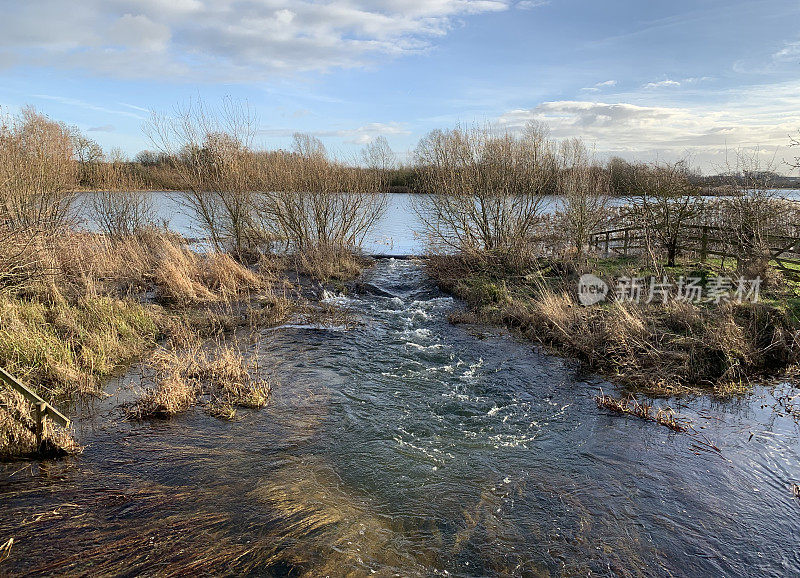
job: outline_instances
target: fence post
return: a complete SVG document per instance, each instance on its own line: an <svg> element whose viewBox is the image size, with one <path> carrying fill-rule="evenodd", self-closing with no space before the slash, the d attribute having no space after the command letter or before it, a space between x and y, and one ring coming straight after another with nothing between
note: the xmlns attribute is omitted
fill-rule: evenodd
<svg viewBox="0 0 800 578"><path fill-rule="evenodd" d="M37 448L41 448L44 428L44 421L46 418L47 404L43 402L38 402L34 404L35 418L35 432Z"/></svg>
<svg viewBox="0 0 800 578"><path fill-rule="evenodd" d="M703 226L702 234L701 239L701 262L705 263L707 259L708 251L708 226Z"/></svg>
<svg viewBox="0 0 800 578"><path fill-rule="evenodd" d="M626 228L624 232L623 251L623 255L626 256L628 255L629 235L629 229Z"/></svg>
<svg viewBox="0 0 800 578"><path fill-rule="evenodd" d="M610 238L610 232L606 232L605 235L605 256L609 256Z"/></svg>

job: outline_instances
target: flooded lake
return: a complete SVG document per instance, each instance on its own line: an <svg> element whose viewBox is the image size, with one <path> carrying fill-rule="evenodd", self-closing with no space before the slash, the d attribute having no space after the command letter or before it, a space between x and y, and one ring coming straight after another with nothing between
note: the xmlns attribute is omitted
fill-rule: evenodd
<svg viewBox="0 0 800 578"><path fill-rule="evenodd" d="M281 327L243 338L274 378L273 399L263 411L241 411L234 422L219 421L197 410L167 422L128 423L115 408L131 396L137 368L108 386L112 396L80 407L75 429L86 450L79 457L55 462L0 465L0 543L14 536L10 558L0 564L0 573L118 575L248 574L252 575L507 576L781 576L800 575L800 500L792 496L791 483L800 481L800 427L778 408L778 397L793 390L757 388L753 394L720 402L709 398L664 401L693 423L696 433L678 433L651 423L598 410L592 398L601 390L614 392L613 385L578 373L573 362L547 355L499 329L449 325L447 315L461 305L437 290L418 262L386 259L364 274L374 294L326 297L351 312L353 327Z"/></svg>
<svg viewBox="0 0 800 578"><path fill-rule="evenodd" d="M376 255L421 255L426 247L424 226L414 208L415 199L421 195L394 193L388 195L386 210L374 228L367 234L362 247L365 253ZM175 193L155 191L150 194L158 221L167 223L170 229L190 238L204 237L204 233L180 201L180 196ZM79 214L90 228L94 227L86 196L83 194L79 203ZM557 211L559 201L557 197L547 197L543 203L543 211L548 214ZM790 200L800 201L800 190L782 190L776 192L776 196ZM612 206L622 205L627 202L625 198L617 197L610 200Z"/></svg>

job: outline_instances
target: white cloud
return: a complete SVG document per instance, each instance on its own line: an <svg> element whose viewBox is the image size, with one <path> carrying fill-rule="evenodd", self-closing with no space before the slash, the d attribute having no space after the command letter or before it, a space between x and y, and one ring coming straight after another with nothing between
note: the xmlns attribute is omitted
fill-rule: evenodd
<svg viewBox="0 0 800 578"><path fill-rule="evenodd" d="M606 80L608 81L598 82L594 86L590 87L586 87L581 89L582 91L591 92L599 92L601 89L613 87L617 85L617 80Z"/></svg>
<svg viewBox="0 0 800 578"><path fill-rule="evenodd" d="M518 9L529 10L548 5L551 3L550 0L521 0L514 6Z"/></svg>
<svg viewBox="0 0 800 578"><path fill-rule="evenodd" d="M725 152L740 147L762 147L773 151L783 149L789 142L788 135L800 126L800 84L790 86L762 87L738 94L736 100L717 110L699 107L679 107L645 106L626 103L603 103L580 101L566 101L544 102L533 108L508 111L498 119L500 124L512 130L519 130L530 120L547 123L554 138L582 137L596 147L598 152L652 160L657 156L677 158L689 153L708 169L723 163Z"/></svg>
<svg viewBox="0 0 800 578"><path fill-rule="evenodd" d="M653 82L645 84L643 88L648 89L662 88L669 87L677 87L681 86L681 82L673 80L668 79L663 81Z"/></svg>
<svg viewBox="0 0 800 578"><path fill-rule="evenodd" d="M60 0L29 0L5 5L0 23L0 67L21 64L85 69L96 73L127 77L188 77L205 80L244 80L263 79L285 71L323 71L338 67L359 67L382 55L399 55L428 49L433 39L445 35L461 17L509 9L512 0L347 0L338 3L315 0L264 0L243 2L235 0L85 0L78 8Z"/></svg>
<svg viewBox="0 0 800 578"><path fill-rule="evenodd" d="M777 52L773 54L773 60L780 62L785 62L800 61L800 41L796 42L787 42L783 48Z"/></svg>
<svg viewBox="0 0 800 578"><path fill-rule="evenodd" d="M373 122L356 128L318 131L311 131L309 134L322 139L329 138L342 139L345 143L360 145L367 144L379 136L400 135L408 135L412 133L403 124L394 122L386 123ZM299 131L291 128L265 128L258 131L260 135L271 137L288 137Z"/></svg>
<svg viewBox="0 0 800 578"><path fill-rule="evenodd" d="M94 111L100 113L124 116L140 120L144 120L146 117L129 111L113 109L77 99L53 95L41 94L34 94L33 97L37 99L46 100L60 103L64 105L76 107ZM138 107L123 104L122 106L126 106L133 109L140 110L145 110Z"/></svg>

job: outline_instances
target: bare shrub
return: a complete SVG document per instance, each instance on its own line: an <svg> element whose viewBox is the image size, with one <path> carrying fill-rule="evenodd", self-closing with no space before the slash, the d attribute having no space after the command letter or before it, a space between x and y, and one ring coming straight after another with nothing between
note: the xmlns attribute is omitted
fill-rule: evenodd
<svg viewBox="0 0 800 578"><path fill-rule="evenodd" d="M177 108L173 115L153 115L145 129L152 142L164 154L181 181L182 187L179 197L203 228L217 251L229 251L239 260L248 258L263 239L254 219L254 207L253 196L257 179L257 165L252 146L258 120L248 105L226 99L218 110L209 109L202 101L190 102L185 108Z"/></svg>
<svg viewBox="0 0 800 578"><path fill-rule="evenodd" d="M582 258L587 250L592 233L599 231L609 218L608 206L610 190L610 179L609 174L591 163L587 149L582 141L574 139L562 143L560 156L561 168L558 184L559 192L561 197L558 217L562 227L561 231L578 258Z"/></svg>
<svg viewBox="0 0 800 578"><path fill-rule="evenodd" d="M0 210L3 220L12 226L51 230L62 226L71 215L70 209L75 197L74 190L77 183L78 169L70 130L64 125L51 120L30 107L26 107L16 116L3 116L0 120Z"/></svg>
<svg viewBox="0 0 800 578"><path fill-rule="evenodd" d="M529 125L521 136L477 128L432 131L421 140L415 151L423 189L429 193L418 201L417 210L435 249L462 251L468 253L497 252L512 256L524 253L542 213L545 189L553 177L555 164L553 151L544 129L537 125Z"/></svg>
<svg viewBox="0 0 800 578"><path fill-rule="evenodd" d="M180 194L184 203L202 225L216 250L230 252L238 260L248 260L271 246L275 239L284 240L286 250L302 253L323 250L351 251L360 247L365 235L381 215L385 205L381 182L385 172L357 170L329 159L322 143L312 135L295 134L293 152L276 151L267 153L253 150L253 141L257 125L255 117L247 106L226 100L220 110L210 110L201 103L192 103L171 117L154 116L148 127L148 133L182 179L185 191Z"/></svg>
<svg viewBox="0 0 800 578"><path fill-rule="evenodd" d="M118 238L126 236L148 227L152 227L156 217L150 194L141 190L142 186L140 179L130 168L129 164L120 151L112 151L112 155L101 164L96 183L97 192L90 193L95 221L102 232L114 238Z"/></svg>
<svg viewBox="0 0 800 578"><path fill-rule="evenodd" d="M37 229L19 225L5 223L0 225L0 289L10 289L19 290L42 281L47 272L42 261L43 253L43 237Z"/></svg>
<svg viewBox="0 0 800 578"><path fill-rule="evenodd" d="M382 172L376 169L372 174L356 170L329 159L322 142L312 136L298 133L294 137L293 153L273 154L263 166L259 212L263 222L276 237L284 239L287 250L310 255L320 252L335 256L358 249L367 233L382 215L386 205L386 197L382 189Z"/></svg>
<svg viewBox="0 0 800 578"><path fill-rule="evenodd" d="M736 257L739 270L759 271L765 268L770 259L770 244L769 235L776 233L775 226L786 207L778 200L778 194L773 187L774 174L772 161L764 161L758 151L739 150L736 154L735 166L728 166L727 177L732 194L723 200L721 206L725 223L727 250Z"/></svg>
<svg viewBox="0 0 800 578"><path fill-rule="evenodd" d="M156 218L151 198L147 192L135 190L103 190L92 193L92 201L96 222L103 233L113 238L118 238L131 235L142 229L153 226Z"/></svg>

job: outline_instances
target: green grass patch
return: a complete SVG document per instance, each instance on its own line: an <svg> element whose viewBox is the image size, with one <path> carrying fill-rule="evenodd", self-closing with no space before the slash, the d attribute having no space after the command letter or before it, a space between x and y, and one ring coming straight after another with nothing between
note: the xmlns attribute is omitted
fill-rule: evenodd
<svg viewBox="0 0 800 578"><path fill-rule="evenodd" d="M46 303L2 295L0 299L0 364L32 386L51 396L59 396L80 391L95 391L100 380L154 346L168 321L161 307L107 297L84 298L73 304L64 302Z"/></svg>

